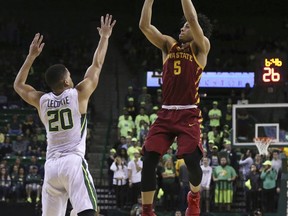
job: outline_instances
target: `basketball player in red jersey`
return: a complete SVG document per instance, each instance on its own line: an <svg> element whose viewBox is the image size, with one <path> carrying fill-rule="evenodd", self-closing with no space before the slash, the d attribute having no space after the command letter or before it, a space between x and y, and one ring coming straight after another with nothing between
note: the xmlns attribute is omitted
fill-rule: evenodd
<svg viewBox="0 0 288 216"><path fill-rule="evenodd" d="M152 8L154 0L145 0L142 10L139 26L141 30L150 42L162 51L163 69L163 84L162 89L163 97L162 104L162 109L158 111L158 118L151 127L143 147L142 192L142 216L155 216L152 206L156 185L156 177L155 168L158 163L160 156L164 154L173 142L175 137L177 137L178 149L177 156L183 158L189 171L190 191L187 196L187 201L188 205L185 215L200 216L200 185L202 177L202 171L200 165L200 161L202 157L202 148L200 140L200 125L202 120L201 113L198 107L200 99L198 92L201 75L207 61L207 57L210 49L210 43L208 39L210 35L212 27L208 18L204 15L198 16L191 0L181 0L185 21L179 35L179 41L169 36L162 34L156 27L151 24Z"/></svg>

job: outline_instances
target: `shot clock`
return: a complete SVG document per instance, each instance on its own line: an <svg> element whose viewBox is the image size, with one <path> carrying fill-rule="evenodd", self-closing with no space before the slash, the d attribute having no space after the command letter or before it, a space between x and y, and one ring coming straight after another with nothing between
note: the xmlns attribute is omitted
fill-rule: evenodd
<svg viewBox="0 0 288 216"><path fill-rule="evenodd" d="M287 57L285 54L281 53L273 53L275 54L269 53L271 54L267 54L259 56L258 64L257 69L256 82L260 85L270 85L268 86L275 85L280 85L285 84L286 80L287 82L287 77L288 71L286 61L287 63Z"/></svg>

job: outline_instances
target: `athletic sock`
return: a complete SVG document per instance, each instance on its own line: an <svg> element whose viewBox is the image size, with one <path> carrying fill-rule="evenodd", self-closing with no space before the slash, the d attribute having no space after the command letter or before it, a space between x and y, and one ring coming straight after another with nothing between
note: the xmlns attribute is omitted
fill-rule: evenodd
<svg viewBox="0 0 288 216"><path fill-rule="evenodd" d="M142 208L143 213L148 213L152 212L153 208L152 210L152 204L144 204L143 203Z"/></svg>

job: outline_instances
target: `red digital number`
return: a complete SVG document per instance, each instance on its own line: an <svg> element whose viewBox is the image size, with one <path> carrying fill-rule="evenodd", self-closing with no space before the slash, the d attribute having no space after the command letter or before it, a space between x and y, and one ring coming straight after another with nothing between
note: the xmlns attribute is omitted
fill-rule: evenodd
<svg viewBox="0 0 288 216"><path fill-rule="evenodd" d="M274 68L266 67L263 68L264 72L262 76L263 83L264 82L279 82L281 78L280 73L276 71L274 71Z"/></svg>

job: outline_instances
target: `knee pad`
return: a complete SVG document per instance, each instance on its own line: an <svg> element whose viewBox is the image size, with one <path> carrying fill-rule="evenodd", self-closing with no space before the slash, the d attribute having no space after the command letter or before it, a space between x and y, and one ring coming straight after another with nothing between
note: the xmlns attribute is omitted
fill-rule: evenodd
<svg viewBox="0 0 288 216"><path fill-rule="evenodd" d="M92 209L87 209L89 210L85 210L79 213L78 212L78 216L96 216L96 211Z"/></svg>
<svg viewBox="0 0 288 216"><path fill-rule="evenodd" d="M141 189L143 192L152 191L156 190L156 167L158 163L160 158L160 154L155 152L150 152L144 151L144 155L142 159L143 161L142 175L141 184Z"/></svg>
<svg viewBox="0 0 288 216"><path fill-rule="evenodd" d="M183 157L184 160L189 174L189 181L193 186L197 186L201 183L202 177L202 170L200 164L200 160L202 159L203 155L200 149L197 147L193 153L189 154L184 154Z"/></svg>

